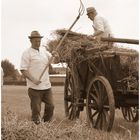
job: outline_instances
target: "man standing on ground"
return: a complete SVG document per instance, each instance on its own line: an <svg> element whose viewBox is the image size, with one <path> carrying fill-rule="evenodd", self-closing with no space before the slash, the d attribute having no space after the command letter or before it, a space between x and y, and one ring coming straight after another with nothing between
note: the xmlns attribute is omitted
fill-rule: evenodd
<svg viewBox="0 0 140 140"><path fill-rule="evenodd" d="M40 46L42 37L39 33L38 31L32 31L30 36L29 37L31 43L31 47L27 49L27 50L23 52L21 60L21 67L20 69L23 75L25 76L27 81L28 93L31 103L32 117L32 121L33 121L37 124L39 124L41 120L40 111L41 113L41 102L43 101L45 104L44 114L43 118L44 122L49 121L52 119L54 108L52 92L51 85L49 77L49 71L48 73L49 67L46 70L44 74L41 79L40 81L39 78L42 72L46 66L49 62L52 56L45 48L41 47Z"/></svg>
<svg viewBox="0 0 140 140"><path fill-rule="evenodd" d="M93 23L94 34L90 37L93 38L94 38L98 40L99 42L101 38L102 37L113 37L110 27L106 19L98 15L98 14L95 8L93 7L88 7L87 10L87 15L88 17Z"/></svg>

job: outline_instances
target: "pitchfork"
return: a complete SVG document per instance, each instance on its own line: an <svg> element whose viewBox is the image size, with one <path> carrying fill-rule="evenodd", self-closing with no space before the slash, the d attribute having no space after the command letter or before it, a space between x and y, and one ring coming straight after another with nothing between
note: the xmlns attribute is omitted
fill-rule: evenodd
<svg viewBox="0 0 140 140"><path fill-rule="evenodd" d="M63 37L60 41L55 50L55 52L57 52L62 43L72 28L78 20L80 17L81 16L84 14L85 9L83 4L81 0L80 1L80 6L78 11L78 15L73 23L67 31ZM52 56L48 63L42 72L39 78L39 82L40 81L46 70L51 63L54 57L55 56Z"/></svg>

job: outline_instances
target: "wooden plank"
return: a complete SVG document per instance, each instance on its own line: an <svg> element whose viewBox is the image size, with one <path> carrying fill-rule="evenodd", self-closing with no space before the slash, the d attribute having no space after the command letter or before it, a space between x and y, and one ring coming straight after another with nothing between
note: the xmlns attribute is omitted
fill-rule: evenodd
<svg viewBox="0 0 140 140"><path fill-rule="evenodd" d="M133 44L139 44L139 40L133 39L117 38L107 37L109 38L101 38L101 41L114 42L124 43Z"/></svg>
<svg viewBox="0 0 140 140"><path fill-rule="evenodd" d="M114 55L127 56L136 56L136 57L140 54L132 52L127 52L113 51L105 51L100 53L104 54L102 55Z"/></svg>
<svg viewBox="0 0 140 140"><path fill-rule="evenodd" d="M111 51L107 50L110 48L107 46L105 46L101 48L95 48L85 49L85 54L88 55L92 54L95 55L103 54L104 55L113 55L128 56L137 56L135 57L139 56L139 53L137 52L129 52L117 51L119 50L115 51L113 51L109 50Z"/></svg>
<svg viewBox="0 0 140 140"><path fill-rule="evenodd" d="M85 49L85 53L86 55L90 54L94 54L98 52L104 51L110 49L110 47L109 46L105 44L106 45L104 45L100 47L93 48L87 49Z"/></svg>

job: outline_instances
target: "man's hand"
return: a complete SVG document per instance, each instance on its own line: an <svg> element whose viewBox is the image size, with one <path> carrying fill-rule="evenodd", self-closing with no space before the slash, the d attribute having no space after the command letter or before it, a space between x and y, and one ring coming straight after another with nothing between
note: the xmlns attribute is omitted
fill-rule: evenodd
<svg viewBox="0 0 140 140"><path fill-rule="evenodd" d="M42 82L41 81L34 79L33 78L32 82L37 85L38 85Z"/></svg>
<svg viewBox="0 0 140 140"><path fill-rule="evenodd" d="M95 38L95 36L93 35L89 35L88 38L92 40L96 39Z"/></svg>
<svg viewBox="0 0 140 140"><path fill-rule="evenodd" d="M41 81L36 79L26 70L21 70L21 72L24 76L35 84L38 85L42 82Z"/></svg>
<svg viewBox="0 0 140 140"><path fill-rule="evenodd" d="M52 51L52 56L58 58L59 58L59 55L57 51Z"/></svg>

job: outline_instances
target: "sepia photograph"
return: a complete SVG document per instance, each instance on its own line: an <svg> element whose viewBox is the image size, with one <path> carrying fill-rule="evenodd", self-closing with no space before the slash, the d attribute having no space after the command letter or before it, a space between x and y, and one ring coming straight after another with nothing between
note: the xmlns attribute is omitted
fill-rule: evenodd
<svg viewBox="0 0 140 140"><path fill-rule="evenodd" d="M53 0L2 0L1 3L1 140L139 140L139 1L137 0Z"/></svg>

